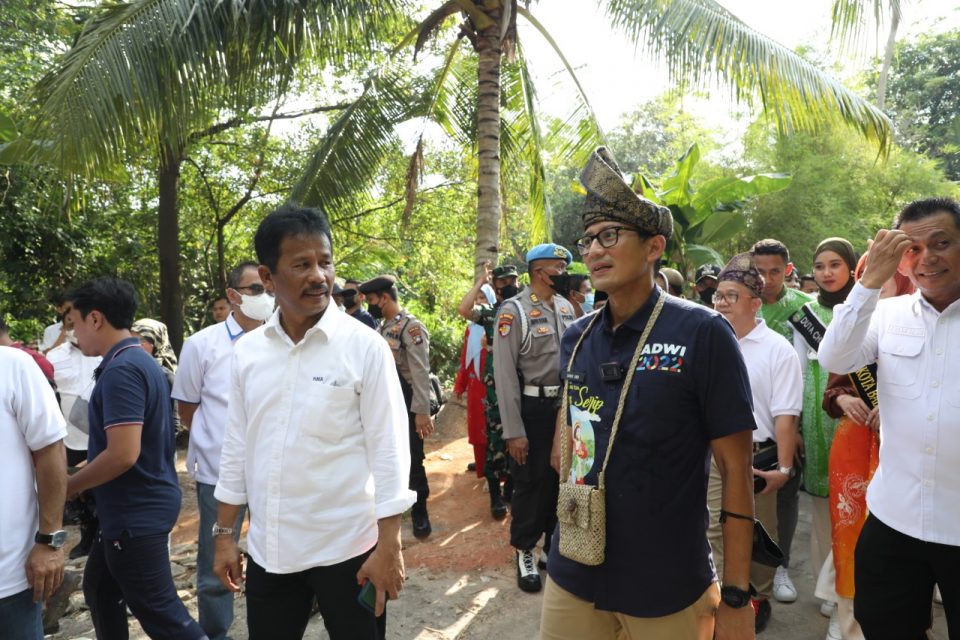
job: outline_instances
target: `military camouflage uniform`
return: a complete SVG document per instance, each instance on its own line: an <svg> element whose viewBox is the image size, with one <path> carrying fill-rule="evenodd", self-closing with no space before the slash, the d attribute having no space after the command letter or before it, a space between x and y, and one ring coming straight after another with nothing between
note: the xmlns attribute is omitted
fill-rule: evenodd
<svg viewBox="0 0 960 640"><path fill-rule="evenodd" d="M506 455L506 448L503 436L494 378L494 359L492 353L495 321L499 303L495 305L478 305L473 308L470 320L485 329L487 355L482 380L486 386L485 408L487 447L484 474L488 481L496 482L509 477L509 472Z"/></svg>

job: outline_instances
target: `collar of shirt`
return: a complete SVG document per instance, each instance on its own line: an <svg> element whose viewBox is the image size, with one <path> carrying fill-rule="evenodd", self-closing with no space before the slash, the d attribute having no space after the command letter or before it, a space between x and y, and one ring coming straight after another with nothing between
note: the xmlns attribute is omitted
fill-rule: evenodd
<svg viewBox="0 0 960 640"><path fill-rule="evenodd" d="M224 322L224 326L226 329L230 340L234 341L245 333L244 329L238 323L234 316L234 312L232 310Z"/></svg>
<svg viewBox="0 0 960 640"><path fill-rule="evenodd" d="M625 326L638 333L642 333L646 325L647 320L652 312L654 306L662 293L659 287L655 287L645 303L629 318L621 326ZM609 333L613 333L612 326L612 312L608 303L600 310L603 329Z"/></svg>
<svg viewBox="0 0 960 640"><path fill-rule="evenodd" d="M140 343L138 338L131 336L132 337L122 339L110 348L103 358L99 366L94 371L95 378L98 378L112 361L122 350L135 346L139 347Z"/></svg>
<svg viewBox="0 0 960 640"><path fill-rule="evenodd" d="M314 334L319 333L328 341L332 338L340 321L344 315L335 304L328 304L327 308L316 323L306 331L301 343L310 339ZM291 346L297 346L283 328L280 321L281 313L279 308L265 324L265 330L268 335L279 337Z"/></svg>
<svg viewBox="0 0 960 640"><path fill-rule="evenodd" d="M912 294L915 298L911 308L916 316L921 315L922 308L936 316L945 316L955 312L960 306L960 300L956 300L945 308L942 312L937 310L918 290Z"/></svg>
<svg viewBox="0 0 960 640"><path fill-rule="evenodd" d="M763 335L767 329L765 321L761 318L756 318L754 328L746 335L738 340L741 342L748 341L761 342L763 338Z"/></svg>

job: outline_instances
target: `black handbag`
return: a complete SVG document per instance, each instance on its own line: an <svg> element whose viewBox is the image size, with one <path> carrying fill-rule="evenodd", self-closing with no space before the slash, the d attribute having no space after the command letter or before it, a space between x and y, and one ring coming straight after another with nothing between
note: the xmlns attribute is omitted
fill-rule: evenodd
<svg viewBox="0 0 960 640"><path fill-rule="evenodd" d="M774 444L754 455L752 466L761 471L771 471L779 468L778 452L775 444ZM754 476L754 493L756 494L762 491L766 486L766 480L758 476Z"/></svg>
<svg viewBox="0 0 960 640"><path fill-rule="evenodd" d="M776 542L771 538L759 520L753 518L753 530L751 558L753 562L772 567L778 567L782 564L784 557L783 552ZM721 510L719 520L722 525L728 516L740 519L751 520L748 517Z"/></svg>

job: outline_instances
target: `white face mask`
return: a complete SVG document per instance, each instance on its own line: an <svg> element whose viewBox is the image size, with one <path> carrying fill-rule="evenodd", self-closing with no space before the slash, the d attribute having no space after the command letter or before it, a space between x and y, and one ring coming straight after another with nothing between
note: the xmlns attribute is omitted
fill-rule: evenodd
<svg viewBox="0 0 960 640"><path fill-rule="evenodd" d="M240 310L244 315L253 320L264 322L270 318L274 310L275 304L274 297L265 292L256 296L241 294L241 299Z"/></svg>

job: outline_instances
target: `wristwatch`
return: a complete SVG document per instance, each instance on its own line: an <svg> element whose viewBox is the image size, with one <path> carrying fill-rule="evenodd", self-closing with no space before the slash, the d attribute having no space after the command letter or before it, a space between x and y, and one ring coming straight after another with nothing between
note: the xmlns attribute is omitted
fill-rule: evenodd
<svg viewBox="0 0 960 640"><path fill-rule="evenodd" d="M35 543L41 544L45 544L55 549L60 549L65 544L67 537L67 532L61 529L48 534L45 534L38 531L35 535Z"/></svg>
<svg viewBox="0 0 960 640"><path fill-rule="evenodd" d="M792 466L790 467L778 466L777 471L788 476L788 478L793 478L796 474L796 469Z"/></svg>
<svg viewBox="0 0 960 640"><path fill-rule="evenodd" d="M216 537L222 535L234 535L234 527L223 527L215 522L212 528L212 536Z"/></svg>
<svg viewBox="0 0 960 640"><path fill-rule="evenodd" d="M732 585L726 585L721 588L721 599L729 608L738 609L747 606L750 602L751 597L749 592Z"/></svg>

